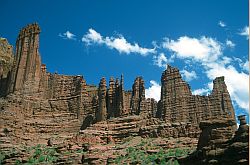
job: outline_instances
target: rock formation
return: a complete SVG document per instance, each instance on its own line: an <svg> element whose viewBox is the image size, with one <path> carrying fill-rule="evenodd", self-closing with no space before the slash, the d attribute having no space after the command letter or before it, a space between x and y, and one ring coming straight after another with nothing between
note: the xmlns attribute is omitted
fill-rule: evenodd
<svg viewBox="0 0 250 165"><path fill-rule="evenodd" d="M102 78L99 84L98 97L99 100L97 101L99 102L98 111L96 113L96 120L97 122L106 120L107 118L107 113L106 98L106 82L105 78Z"/></svg>
<svg viewBox="0 0 250 165"><path fill-rule="evenodd" d="M131 109L131 114L134 114L139 115L142 108L142 103L145 102L145 91L144 82L142 78L143 77L137 77L134 82L132 89L133 89L132 92Z"/></svg>
<svg viewBox="0 0 250 165"><path fill-rule="evenodd" d="M75 127L80 128L86 128L96 122L105 121L112 118L121 117L132 115L138 115L145 119L150 119L147 121L158 121L164 125L164 123L184 126L192 124L194 128L198 129L192 132L199 132L198 127L201 121L215 117L232 119L235 126L235 115L229 94L223 77L219 77L214 80L214 87L212 93L207 96L198 96L192 95L189 85L183 80L178 69L170 66L163 73L161 79L162 86L161 89L161 99L158 103L153 99L146 99L144 81L142 77L136 77L131 91L124 90L124 78L122 74L120 79L110 78L109 82L107 87L105 78L102 78L98 87L92 85L88 85L82 76L78 76L63 75L47 72L46 64L41 64L41 58L39 52L39 40L40 28L37 23L29 25L21 30L17 39L15 57L12 67L6 70L1 67L0 72L3 78L0 79L0 86L2 90L1 95L5 94L13 105L29 110L34 114L42 112L71 112L82 124ZM12 55L11 47L2 39L1 50L11 59ZM146 132L151 132L154 124L150 123L144 124ZM159 136L164 134L163 131L158 131ZM167 129L167 125L163 130ZM156 129L162 130L160 127Z"/></svg>
<svg viewBox="0 0 250 165"><path fill-rule="evenodd" d="M239 116L238 118L240 121L240 125L235 134L234 129L234 120L225 118L223 119L216 119L204 121L200 122L200 127L202 131L198 142L197 151L192 154L188 157L180 160L181 164L189 165L212 164L229 164L236 165L240 164L249 165L249 127L246 123L245 116Z"/></svg>
<svg viewBox="0 0 250 165"><path fill-rule="evenodd" d="M163 73L161 77L161 98L158 102L151 98L145 98L145 89L143 77L137 77L135 80L131 90L124 90L124 77L114 79L112 76L107 84L106 78L102 78L98 86L87 84L83 76L77 75L64 75L56 73L48 73L46 65L41 63L41 58L39 52L39 40L40 28L37 23L29 25L21 30L16 42L16 49L14 59L13 57L12 46L8 44L6 39L0 38L0 130L5 130L5 133L0 133L0 142L5 142L0 144L0 149L4 150L13 144L36 144L51 142L52 145L51 137L63 134L61 137L55 139L63 141L72 135L80 131L79 137L82 134L82 140L91 140L95 135L94 140L105 144L111 142L119 143L122 140L130 136L176 138L183 138L192 139L196 145L199 137L199 140L196 155L179 161L188 164L190 160L197 160L198 163L237 164L244 164L248 163L248 134L249 128L243 115L239 117L240 123L239 129L235 132L236 128L236 124L235 115L231 100L223 77L217 77L213 82L214 86L212 92L207 96L192 95L189 85L183 80L178 69L170 66ZM7 163L14 164L11 160Z"/></svg>
<svg viewBox="0 0 250 165"><path fill-rule="evenodd" d="M161 92L161 99L159 103L158 108L157 116L169 122L190 122L193 124L199 125L200 121L215 117L227 117L233 119L235 124L235 116L229 93L228 93L226 85L224 81L224 77L217 77L213 82L214 84L213 89L211 94L207 96L202 96L192 95L189 85L184 81L182 79L178 69L168 65L167 70L163 72L161 79L162 83Z"/></svg>
<svg viewBox="0 0 250 165"><path fill-rule="evenodd" d="M11 76L11 80L9 88L9 92L15 92L13 91L23 90L28 93L34 93L38 92L39 88L39 84L41 69L41 61L38 49L39 49L39 39L40 27L35 23L36 24L31 24L26 27L20 31L18 38L16 42L15 64ZM28 84L32 84L32 88L30 85Z"/></svg>
<svg viewBox="0 0 250 165"><path fill-rule="evenodd" d="M13 51L13 47L8 43L7 39L3 38L0 38L0 96L5 96L7 93L8 86L10 79L10 75L13 64L13 57L14 59Z"/></svg>
<svg viewBox="0 0 250 165"><path fill-rule="evenodd" d="M107 94L108 92L107 103L107 109L108 113L107 111L108 115L107 118L110 119L108 118L114 117L115 102L114 97L115 99L115 82L113 77L111 77L109 81L109 88Z"/></svg>

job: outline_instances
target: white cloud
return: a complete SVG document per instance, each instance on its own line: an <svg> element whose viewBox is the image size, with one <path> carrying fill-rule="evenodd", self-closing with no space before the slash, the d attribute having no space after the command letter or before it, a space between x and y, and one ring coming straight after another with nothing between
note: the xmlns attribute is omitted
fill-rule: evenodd
<svg viewBox="0 0 250 165"><path fill-rule="evenodd" d="M169 59L166 57L164 53L160 53L158 56L154 56L153 59L154 65L157 65L159 67L167 68L167 64L174 62L173 61L174 55L171 55Z"/></svg>
<svg viewBox="0 0 250 165"><path fill-rule="evenodd" d="M153 57L154 65L157 65L159 67L164 67L165 68L168 61L164 53L160 53L160 55L156 56Z"/></svg>
<svg viewBox="0 0 250 165"><path fill-rule="evenodd" d="M225 81L232 100L234 102L241 108L245 110L248 114L249 112L249 74L244 73L243 70L248 70L249 63L247 60L244 64L241 59L237 60L237 58L231 58L223 55L221 43L212 38L206 37L202 37L198 39L184 36L176 40L170 40L168 39L163 42L163 47L170 51L174 52L176 54L176 58L187 60L191 60L191 64L194 63L197 65L200 65L201 69L203 69L206 75L211 81L208 85L208 88L194 90L193 93L197 94L202 93L206 93L206 91L212 88L212 80L219 76L225 76ZM241 71L237 70L234 66L235 62L238 62L239 66L241 66ZM188 75L186 71L182 71L182 74Z"/></svg>
<svg viewBox="0 0 250 165"><path fill-rule="evenodd" d="M235 43L234 43L230 40L227 39L226 41L226 45L231 48L234 48L235 47Z"/></svg>
<svg viewBox="0 0 250 165"><path fill-rule="evenodd" d="M184 69L185 70L180 71L181 74L185 80L189 82L189 81L193 81L192 80L197 78L197 75L195 71L192 71L190 72Z"/></svg>
<svg viewBox="0 0 250 165"><path fill-rule="evenodd" d="M246 36L247 41L249 38L249 28L250 27L246 26L242 29L241 28L239 35Z"/></svg>
<svg viewBox="0 0 250 165"><path fill-rule="evenodd" d="M218 24L220 27L226 27L226 25L223 21L219 21Z"/></svg>
<svg viewBox="0 0 250 165"><path fill-rule="evenodd" d="M145 56L151 53L156 53L155 49L154 48L148 49L150 48L145 48L141 47L136 43L132 44L130 43L121 35L117 37L104 37L93 29L89 29L88 33L82 37L82 41L86 43L87 45L96 44L103 44L107 46L107 47L111 49L115 49L120 53L124 53L128 54L133 53L137 53Z"/></svg>
<svg viewBox="0 0 250 165"><path fill-rule="evenodd" d="M99 43L99 44L103 43L103 40L101 34L97 32L93 29L92 28L88 30L90 31L82 38L82 41L88 44L91 44L92 42L95 43Z"/></svg>
<svg viewBox="0 0 250 165"><path fill-rule="evenodd" d="M150 82L150 86L149 88L145 90L145 97L148 98L153 98L157 101L161 100L160 99L161 87L156 81L152 80Z"/></svg>
<svg viewBox="0 0 250 165"><path fill-rule="evenodd" d="M222 65L227 65L231 63L232 62L232 58L226 56L222 56L220 60L219 60L216 62Z"/></svg>
<svg viewBox="0 0 250 165"><path fill-rule="evenodd" d="M184 37L180 37L177 41L166 39L163 43L163 48L165 48L176 53L177 57L182 58L187 58L192 59L198 61L205 61L203 62L210 61L214 61L218 59L218 58L222 53L222 49L220 43L218 43L215 39L207 37L201 37L200 39L188 37L189 36L182 36Z"/></svg>
<svg viewBox="0 0 250 165"><path fill-rule="evenodd" d="M236 68L231 65L227 66L227 67L223 65L215 63L211 63L209 67L211 67L205 72L207 73L207 77L211 80L215 79L217 77L221 76L225 76L225 82L227 86L229 92L233 101L235 101L239 107L243 109L247 112L249 111L249 75L245 73L237 71Z"/></svg>
<svg viewBox="0 0 250 165"><path fill-rule="evenodd" d="M201 89L197 89L193 91L192 92L193 95L208 95L210 91L210 89L206 88L199 88Z"/></svg>
<svg viewBox="0 0 250 165"><path fill-rule="evenodd" d="M248 74L249 72L249 62L247 59L244 63L242 59L235 57L233 57L233 60L238 63L240 67L242 70L247 72Z"/></svg>
<svg viewBox="0 0 250 165"><path fill-rule="evenodd" d="M249 61L247 60L246 62L241 65L242 69L247 72L249 72Z"/></svg>
<svg viewBox="0 0 250 165"><path fill-rule="evenodd" d="M62 37L64 39L75 40L76 39L75 36L77 36L69 31L66 31L66 32L62 34L60 33L59 32L59 37Z"/></svg>

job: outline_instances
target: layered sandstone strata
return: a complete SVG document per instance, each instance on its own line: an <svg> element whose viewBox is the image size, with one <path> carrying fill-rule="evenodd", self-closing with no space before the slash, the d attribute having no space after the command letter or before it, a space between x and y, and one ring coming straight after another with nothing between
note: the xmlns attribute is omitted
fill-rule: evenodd
<svg viewBox="0 0 250 165"><path fill-rule="evenodd" d="M90 126L94 123L118 117L122 117L132 115L141 115L143 119L156 118L162 122L173 124L178 123L192 124L196 129L201 121L215 117L221 117L231 119L235 122L235 117L233 108L229 94L223 77L219 77L214 80L214 87L212 93L207 96L198 96L192 95L189 85L183 80L178 69L170 66L163 73L161 79L162 86L161 91L161 99L158 103L153 99L145 99L145 87L143 77L137 77L134 82L131 90L124 90L124 78L122 74L120 79L111 77L108 84L104 78L102 78L98 87L92 85L88 85L83 77L78 75L77 76L63 75L55 73L49 73L45 65L41 63L41 58L39 52L39 40L40 28L37 23L29 25L21 30L16 43L16 50L14 64L8 71L9 78L0 80L1 87L4 87L9 104L0 106L4 108L14 106L28 110L35 114L42 112L60 112L73 113L82 124L75 126L78 128L86 128ZM1 44L1 50L6 49L7 54L11 54L11 47L6 44ZM146 129L149 133L153 127L148 127ZM7 74L0 70L3 76ZM6 83L7 79L10 83Z"/></svg>
<svg viewBox="0 0 250 165"><path fill-rule="evenodd" d="M222 119L216 119L204 121L200 122L200 127L202 131L198 142L197 151L182 160L180 160L180 164L190 165L211 164L229 164L236 165L240 164L249 165L249 127L246 123L245 116L238 116L240 123L238 130L235 133L234 125L234 121L226 118Z"/></svg>
<svg viewBox="0 0 250 165"><path fill-rule="evenodd" d="M0 38L0 96L2 96L6 95L9 82L10 78L11 75L10 75L14 60L13 47L8 43L7 39L3 38Z"/></svg>
<svg viewBox="0 0 250 165"><path fill-rule="evenodd" d="M178 69L170 66L168 66L167 70L164 71L161 78L162 85L161 90L161 99L159 102L157 116L168 122L190 122L197 125L203 120L209 119L215 117L224 117L228 118L233 119L235 125L235 115L234 111L228 90L224 81L224 77L217 77L213 82L213 89L211 94L207 96L192 95L189 85L184 81L182 79Z"/></svg>

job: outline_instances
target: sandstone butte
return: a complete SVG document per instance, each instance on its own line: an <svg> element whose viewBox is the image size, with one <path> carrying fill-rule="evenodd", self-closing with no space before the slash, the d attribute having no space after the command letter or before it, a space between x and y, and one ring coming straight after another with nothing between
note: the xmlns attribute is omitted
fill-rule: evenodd
<svg viewBox="0 0 250 165"><path fill-rule="evenodd" d="M124 153L129 145L124 147L124 142L131 138L131 146L144 140L151 139L156 147L150 150L142 150L146 153L159 153L159 148L166 151L172 148L178 148L193 147L194 150L187 155L181 157L175 156L165 157L165 161L176 161L180 164L248 164L249 160L248 152L249 146L248 133L249 129L244 116L239 116L240 125L237 130L235 112L223 77L217 77L213 82L213 91L207 96L192 95L189 85L182 78L178 69L169 65L161 77L161 98L158 102L151 98L145 99L144 79L136 76L132 89L127 92L124 88L124 77L116 78L111 77L108 81L103 76L98 86L88 85L83 77L78 75L65 75L47 72L46 65L41 63L41 58L39 52L39 35L41 31L38 23L33 23L21 29L17 38L14 53L13 48L6 39L0 38L0 148L2 157L0 164L28 163L32 154L24 150L23 146L30 147L41 144L56 148L57 156L51 163L58 164L116 164L117 157L124 154L124 158L128 154ZM125 159L122 163L141 164L140 161L134 162L130 159ZM10 154L14 148L15 152Z"/></svg>

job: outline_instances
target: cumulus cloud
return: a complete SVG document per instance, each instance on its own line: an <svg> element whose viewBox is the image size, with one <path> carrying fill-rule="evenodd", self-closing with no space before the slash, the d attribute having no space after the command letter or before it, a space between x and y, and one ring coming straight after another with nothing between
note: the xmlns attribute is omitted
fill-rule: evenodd
<svg viewBox="0 0 250 165"><path fill-rule="evenodd" d="M249 72L249 62L248 59L245 63L241 64L242 69L247 72Z"/></svg>
<svg viewBox="0 0 250 165"><path fill-rule="evenodd" d="M231 63L232 62L232 58L226 56L222 56L220 60L217 61L217 63L223 65L227 65Z"/></svg>
<svg viewBox="0 0 250 165"><path fill-rule="evenodd" d="M64 38L62 39L76 40L75 36L76 37L77 36L69 31L66 31L66 32L62 34L60 32L58 36Z"/></svg>
<svg viewBox="0 0 250 165"><path fill-rule="evenodd" d="M172 56L168 59L165 55L164 53L160 53L158 56L154 56L153 59L154 65L156 65L156 66L165 68L168 66L166 65L173 62L174 55L170 55Z"/></svg>
<svg viewBox="0 0 250 165"><path fill-rule="evenodd" d="M163 43L163 47L172 52L176 54L176 58L187 60L191 60L191 63L195 63L196 65L200 65L203 69L207 77L211 81L208 85L209 88L199 89L192 92L195 94L200 94L205 93L210 89L211 91L212 85L212 80L219 76L225 76L225 81L232 99L232 101L236 103L239 107L243 109L249 114L249 75L242 71L244 70L248 70L249 62L247 61L243 63L241 59L237 62L241 67L240 71L236 69L233 62L237 61L231 58L224 55L222 49L222 44L216 40L208 37L195 38L184 36L176 40L172 40L166 39ZM196 75L182 70L183 77L187 76L186 79L188 82L188 74L192 79L192 75ZM232 46L232 43L229 44Z"/></svg>
<svg viewBox="0 0 250 165"><path fill-rule="evenodd" d="M226 27L226 25L223 21L219 21L218 24L220 27Z"/></svg>
<svg viewBox="0 0 250 165"><path fill-rule="evenodd" d="M195 71L192 71L190 72L184 69L185 70L180 71L181 74L185 80L189 82L190 81L195 80L193 79L197 79L197 75Z"/></svg>
<svg viewBox="0 0 250 165"><path fill-rule="evenodd" d="M157 101L161 100L160 99L161 88L160 83L159 85L156 81L152 80L150 82L150 86L149 88L145 90L145 97L148 98L153 98Z"/></svg>
<svg viewBox="0 0 250 165"><path fill-rule="evenodd" d="M197 89L193 91L192 92L193 95L208 95L210 91L210 89L206 88L199 88L201 89Z"/></svg>
<svg viewBox="0 0 250 165"><path fill-rule="evenodd" d="M130 54L131 53L136 53L140 54L144 56L149 54L152 53L156 53L155 48L145 48L138 46L140 45L136 43L132 44L127 41L122 35L120 35L117 37L112 37L114 36L108 37L104 37L93 29L89 29L88 33L82 37L82 41L88 45L95 44L101 44L105 45L109 48L111 49L115 49L120 53Z"/></svg>
<svg viewBox="0 0 250 165"><path fill-rule="evenodd" d="M248 41L249 37L249 28L250 27L246 26L242 29L241 28L239 35L245 36Z"/></svg>
<svg viewBox="0 0 250 165"><path fill-rule="evenodd" d="M91 28L92 29L89 29L88 33L85 35L84 36L82 39L82 41L88 44L94 43L98 43L100 44L104 42L102 37L100 33L96 32L95 30Z"/></svg>
<svg viewBox="0 0 250 165"><path fill-rule="evenodd" d="M206 71L207 75L208 78L212 80L219 76L225 76L225 81L228 88L228 90L231 96L232 100L236 102L239 107L247 111L248 113L249 109L249 75L245 73L238 71L237 71L235 67L231 65L227 66L222 65L214 63L209 65L210 68Z"/></svg>
<svg viewBox="0 0 250 165"><path fill-rule="evenodd" d="M243 72L244 71L248 73L249 73L249 60L243 61L242 59L235 57L233 57L234 62L238 63L240 68L240 70L241 68Z"/></svg>
<svg viewBox="0 0 250 165"><path fill-rule="evenodd" d="M204 36L199 39L186 36L182 36L184 37L180 37L177 41L166 39L162 44L163 48L165 48L171 51L176 53L177 57L182 58L182 59L187 58L192 59L198 61L205 61L203 62L210 61L214 61L218 59L218 58L222 53L222 51L221 44L216 41L215 39L207 37Z"/></svg>
<svg viewBox="0 0 250 165"><path fill-rule="evenodd" d="M160 55L156 56L154 56L154 60L153 60L155 65L159 66L160 67L165 67L167 63L168 60L167 59L164 53L160 53Z"/></svg>
<svg viewBox="0 0 250 165"><path fill-rule="evenodd" d="M228 46L230 48L234 48L235 47L235 43L234 43L230 40L227 39L226 42L226 46Z"/></svg>

